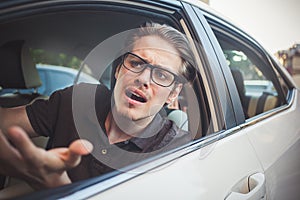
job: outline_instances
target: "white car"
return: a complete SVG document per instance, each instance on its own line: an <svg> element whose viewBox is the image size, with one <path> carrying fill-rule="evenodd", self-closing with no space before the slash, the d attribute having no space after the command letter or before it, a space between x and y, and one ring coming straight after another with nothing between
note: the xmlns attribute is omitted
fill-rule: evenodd
<svg viewBox="0 0 300 200"><path fill-rule="evenodd" d="M41 86L37 88L38 92L44 95L50 96L54 91L73 85L75 83L85 82L86 83L99 84L99 81L93 77L83 72L79 75L79 71L75 69L61 66L47 65L41 64L37 64L36 66L39 73L39 75L42 81L42 85Z"/></svg>
<svg viewBox="0 0 300 200"><path fill-rule="evenodd" d="M33 191L22 183L11 181L6 177L0 194L0 198L41 199L129 199L133 200L148 199L229 200L240 199L297 200L300 196L300 123L300 93L289 74L262 46L246 33L199 1L193 0L163 0L159 1L149 0L119 0L111 1L107 0L73 1L65 0L55 1L7 0L0 3L0 46L16 40L23 40L32 52L42 50L56 56L65 55L78 58L90 73L99 80L106 69L110 70L112 58L105 57L106 53L120 50L121 43L115 36L148 21L166 23L185 33L194 49L198 73L193 85L185 88L181 96L184 101L180 102L182 111L188 113L188 130L196 136L193 141L176 149L155 156L107 174L56 188L38 191ZM0 87L11 87L11 80L15 80L16 72L4 76L4 72L10 71L9 66L0 64ZM265 80L272 84L271 93L269 88L255 88L250 93L246 93L245 80ZM105 54L97 54L97 48L104 49ZM104 46L111 39L114 45ZM0 63L5 63L6 59L0 56ZM37 80L34 85L40 85ZM46 58L43 63L47 64Z"/></svg>
<svg viewBox="0 0 300 200"><path fill-rule="evenodd" d="M91 76L83 72L78 73L80 71L69 67L60 66L45 64L36 64L36 68L38 72L39 76L41 80L41 85L38 87L34 89L33 88L23 89L16 88L4 89L0 90L0 95L6 95L10 93L20 93L24 94L33 93L36 89L36 92L40 94L45 96L49 96L55 91L59 89L62 89L72 85L76 83L84 82L87 83L97 84L101 83L98 80Z"/></svg>

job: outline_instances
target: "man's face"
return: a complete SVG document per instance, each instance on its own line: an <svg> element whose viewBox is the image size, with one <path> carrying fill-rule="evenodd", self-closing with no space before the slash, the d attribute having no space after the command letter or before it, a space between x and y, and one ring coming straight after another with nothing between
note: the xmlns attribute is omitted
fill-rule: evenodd
<svg viewBox="0 0 300 200"><path fill-rule="evenodd" d="M154 83L150 76L151 68L146 68L142 73L135 73L130 71L123 66L119 66L115 74L116 82L114 90L115 106L117 113L130 119L136 121L145 119L147 121L147 119L152 120L155 114L158 113L165 103L169 103L177 97L182 87L182 84L178 84L176 88L174 83L167 87L163 87ZM131 52L143 59L153 66L158 66L171 72L179 76L179 73L182 62L175 48L164 40L157 36L145 36L135 42L135 44Z"/></svg>

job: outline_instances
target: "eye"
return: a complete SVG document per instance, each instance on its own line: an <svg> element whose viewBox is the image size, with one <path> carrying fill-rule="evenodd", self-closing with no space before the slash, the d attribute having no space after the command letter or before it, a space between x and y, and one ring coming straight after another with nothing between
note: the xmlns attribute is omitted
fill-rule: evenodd
<svg viewBox="0 0 300 200"><path fill-rule="evenodd" d="M171 74L166 71L158 69L157 69L153 71L155 78L160 80L163 81L171 79Z"/></svg>
<svg viewBox="0 0 300 200"><path fill-rule="evenodd" d="M157 78L162 79L166 79L166 75L165 77L164 73L160 72L156 72L156 74L155 74Z"/></svg>
<svg viewBox="0 0 300 200"><path fill-rule="evenodd" d="M135 60L131 60L130 62L130 66L133 68L140 69L138 68L142 68L144 63L140 61Z"/></svg>

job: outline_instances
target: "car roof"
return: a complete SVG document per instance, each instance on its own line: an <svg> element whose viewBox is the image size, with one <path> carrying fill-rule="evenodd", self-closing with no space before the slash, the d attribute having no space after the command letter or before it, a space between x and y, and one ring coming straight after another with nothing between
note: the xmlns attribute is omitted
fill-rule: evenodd
<svg viewBox="0 0 300 200"><path fill-rule="evenodd" d="M129 29L135 27L146 20L152 19L153 15L144 14L138 19L132 15L129 11L125 10L122 14L116 13L118 17L118 23L122 24L122 26L109 26L104 33L101 24L114 24L116 19L108 18L98 17L91 12L81 15L70 12L61 12L61 9L53 14L52 10L47 8L47 15L43 15L43 11L37 11L41 9L31 9L30 12L26 12L26 17L19 15L13 15L15 12L30 8L30 4L34 5L33 8L47 6L48 4L52 6L58 5L62 2L70 2L68 1L42 1L44 2L33 0L17 0L13 1L5 0L0 2L0 11L4 14L1 16L16 17L14 20L3 24L3 30L2 37L0 39L0 44L21 37L31 49L42 49L48 52L65 52L63 54L75 56L83 61L91 51L95 48L95 44L99 44L111 36ZM259 46L261 47L257 41L240 29L219 13L204 3L199 0L163 0L159 1L149 0L133 0L131 1L124 1L124 3L133 4L143 3L157 5L173 5L177 7L183 2L187 2L200 8L205 15L209 15L211 19L218 21L221 24L225 26L231 26L246 36ZM93 30L90 34L89 38L83 37L78 30L91 27L93 25ZM48 26L48 28L42 25L46 23L53 24L57 27L59 27L59 34L53 32L53 27ZM72 26L72 29L63 24L72 24L76 21L76 26ZM37 13L42 17L35 18L31 16ZM0 23L8 19L0 16ZM75 1L78 3L86 4L86 1ZM103 9L103 15L107 14L105 9ZM60 18L64 18L64 22L60 22ZM107 1L107 3L111 3L111 1ZM117 3L123 3L123 1L121 1ZM89 3L94 1L88 1ZM88 20L89 24L86 23Z"/></svg>

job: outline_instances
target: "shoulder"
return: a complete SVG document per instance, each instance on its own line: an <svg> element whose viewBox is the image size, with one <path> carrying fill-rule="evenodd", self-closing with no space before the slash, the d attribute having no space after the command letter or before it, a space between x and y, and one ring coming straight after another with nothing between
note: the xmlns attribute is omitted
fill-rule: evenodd
<svg viewBox="0 0 300 200"><path fill-rule="evenodd" d="M169 123L173 124L172 125L167 135L171 135L171 138L173 135L173 140L183 144L186 143L190 142L192 139L192 134L190 132L178 127L175 122L172 121L168 119Z"/></svg>
<svg viewBox="0 0 300 200"><path fill-rule="evenodd" d="M109 93L109 91L105 86L101 85L85 83L81 83L79 84L73 85L56 91L50 95L51 96L47 99L39 99L26 107L48 107L59 108L61 104L63 106L67 106L65 105L71 106L74 99L84 99L87 97L91 96L95 97L95 93L101 93L101 94L105 93Z"/></svg>
<svg viewBox="0 0 300 200"><path fill-rule="evenodd" d="M61 90L59 90L54 93L50 96L50 100L53 99L59 98L71 100L72 99L76 99L84 97L85 98L98 98L103 97L110 96L110 91L107 87L102 84L81 83L79 83Z"/></svg>
<svg viewBox="0 0 300 200"><path fill-rule="evenodd" d="M75 91L76 90L77 90L81 92L88 92L92 91L97 92L101 92L108 93L109 91L109 90L105 85L101 84L82 83L78 83L80 84L76 84L68 88L65 89L69 90L67 89Z"/></svg>
<svg viewBox="0 0 300 200"><path fill-rule="evenodd" d="M162 131L159 133L163 135L163 138L157 148L167 147L167 149L172 149L188 143L193 139L191 133L180 128L172 121L168 119L165 119L164 127Z"/></svg>

